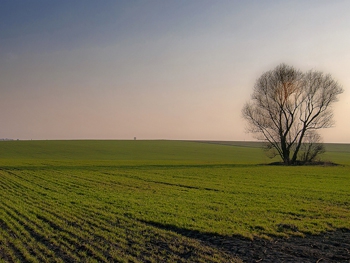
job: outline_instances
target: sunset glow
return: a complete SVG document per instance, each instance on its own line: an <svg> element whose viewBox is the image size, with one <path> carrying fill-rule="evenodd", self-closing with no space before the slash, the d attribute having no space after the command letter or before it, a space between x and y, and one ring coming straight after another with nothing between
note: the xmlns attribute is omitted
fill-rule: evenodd
<svg viewBox="0 0 350 263"><path fill-rule="evenodd" d="M27 139L146 139L254 140L245 130L245 124L241 115L241 109L252 93L255 81L263 73L284 62L302 70L314 69L329 73L342 85L344 91L334 108L335 127L321 132L324 142L350 143L350 123L346 117L350 112L350 51L350 1L138 1L64 1L2 1L0 11L0 122L0 138Z"/></svg>

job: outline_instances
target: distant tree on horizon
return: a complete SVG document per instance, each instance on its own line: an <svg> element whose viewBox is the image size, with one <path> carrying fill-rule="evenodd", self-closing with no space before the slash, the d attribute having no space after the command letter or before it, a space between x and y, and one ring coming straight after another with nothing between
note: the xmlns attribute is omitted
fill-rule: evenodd
<svg viewBox="0 0 350 263"><path fill-rule="evenodd" d="M242 110L242 116L248 122L247 131L251 133L258 139L266 142L266 152L268 156L272 158L278 155L280 156L284 164L289 165L300 163L305 163L314 161L319 154L324 152L324 147L321 140L321 136L316 131L320 129L333 127L334 122L333 117L332 105L338 100L337 96L343 92L342 87L328 74L311 70L306 72L302 72L289 65L283 64L279 64L275 69L265 72L261 76L256 82L250 101L246 103Z"/></svg>

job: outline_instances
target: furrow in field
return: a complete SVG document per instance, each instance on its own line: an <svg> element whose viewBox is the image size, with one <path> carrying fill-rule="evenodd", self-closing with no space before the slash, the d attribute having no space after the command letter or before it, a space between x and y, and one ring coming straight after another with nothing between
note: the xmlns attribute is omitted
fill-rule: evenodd
<svg viewBox="0 0 350 263"><path fill-rule="evenodd" d="M65 196L65 192L59 189L55 192L61 192L58 194L60 195L55 197L55 193L42 194L42 192L37 192L37 188L33 187L30 185L26 185L24 186L19 183L15 182L12 182L14 186L13 188L16 187L18 188L15 190L13 189L8 191L8 197L11 197L17 201L21 201L21 202L26 204L27 206L40 209L43 205L51 207L54 207L58 205L59 199Z"/></svg>
<svg viewBox="0 0 350 263"><path fill-rule="evenodd" d="M5 183L7 183L7 187L5 192L0 192L0 197L1 195L3 199L4 198L8 199L12 197L13 198L18 201L22 199L23 199L24 196L27 196L27 191L22 188L21 185L18 184L9 180Z"/></svg>
<svg viewBox="0 0 350 263"><path fill-rule="evenodd" d="M80 247L85 250L90 251L89 256L92 257L98 258L99 261L106 261L106 259L97 252L102 248L98 248L96 252L91 246L82 245L77 241L81 239L81 240L89 242L89 239L85 237L83 238L73 233L80 233L82 232L69 231L60 227L64 224L63 220L59 220L59 222L55 222L58 221L50 215L46 214L41 210L35 209L38 211L39 217L37 214L33 213L35 223L28 218L28 216L25 220L15 216L20 214L20 211L17 210L12 216L16 218L17 221L27 226L28 227L31 223L37 226L44 226L44 228L40 228L45 230L50 229L43 234L35 232L36 236L40 237L54 234L58 237L63 245L63 250L68 250L73 247ZM48 242L51 244L52 239ZM33 225L31 225L31 229L33 229ZM60 250L62 250L62 246L60 246Z"/></svg>
<svg viewBox="0 0 350 263"><path fill-rule="evenodd" d="M44 189L51 192L59 193L58 189L65 189L69 190L73 189L69 186L74 183L70 181L70 176L65 173L54 170L48 172L46 171L38 173L39 172L27 171L26 173L26 177L30 177L30 182L35 182L37 186L39 186Z"/></svg>
<svg viewBox="0 0 350 263"><path fill-rule="evenodd" d="M7 236L12 244L17 250L16 255L19 253L25 261L30 262L37 262L45 260L42 253L38 249L37 244L30 234L27 232L23 226L23 222L21 221L20 216L18 216L11 210L6 207L2 206L1 209L5 210L4 216L4 220L8 223ZM36 258L40 254L41 259Z"/></svg>
<svg viewBox="0 0 350 263"><path fill-rule="evenodd" d="M92 189L100 189L101 187L105 187L112 188L116 186L118 187L122 186L126 186L131 189L135 189L139 188L138 184L141 184L140 180L129 175L118 171L118 173L114 174L92 171L87 172L89 173L77 174L70 174L71 179L75 180L72 182L78 183L88 191ZM121 179L126 177L127 181Z"/></svg>
<svg viewBox="0 0 350 263"><path fill-rule="evenodd" d="M0 194L5 194L8 190L12 190L13 188L9 182L8 177L7 179L7 174L5 173L1 173L0 180L0 186L2 189L2 191L0 191Z"/></svg>
<svg viewBox="0 0 350 263"><path fill-rule="evenodd" d="M6 259L6 262L27 262L25 256L22 251L18 244L18 238L15 238L10 234L8 232L0 231L1 236L5 239L4 246L4 255L3 259Z"/></svg>
<svg viewBox="0 0 350 263"><path fill-rule="evenodd" d="M93 250L96 255L100 250L100 258L110 259L111 257L116 259L118 254L126 250L128 245L125 240L125 233L121 237L120 235L125 232L124 225L118 227L110 225L108 221L104 220L96 211L89 210L84 212L75 212L73 217L67 214L65 215L66 223L73 231L78 232L82 232L86 236L81 240L85 242L83 246L78 246L78 248L83 249ZM49 213L55 214L55 216L61 216L56 213L50 210L44 209ZM115 255L111 255L109 251L114 251Z"/></svg>
<svg viewBox="0 0 350 263"><path fill-rule="evenodd" d="M84 173L78 174L72 172L73 176L61 177L59 178L67 183L55 185L53 176L49 174L42 174L43 179L26 171L17 177L15 183L21 187L12 192L10 199L18 205L18 200L24 208L15 213L22 213L20 224L25 224L25 229L33 238L38 240L63 257L65 255L70 255L70 260L85 257L101 261L121 260L119 256L132 262L154 257L154 253L175 253L167 244L168 238L175 239L160 229L151 227L124 216L123 211L107 211L105 206L104 193L101 187L115 188L116 184L128 189L143 188L144 182L136 178L124 177L121 182L113 177L118 175L108 175L101 178L98 173L86 174L87 178L91 177L98 178L94 180L84 180ZM79 205L70 202L75 200L76 194L68 192L73 184L81 184L92 203L85 201ZM48 246L48 242L56 242L56 248ZM20 180L23 176L28 180ZM37 184L31 184L32 179ZM45 234L48 238L44 241ZM47 193L47 197L42 194Z"/></svg>
<svg viewBox="0 0 350 263"><path fill-rule="evenodd" d="M62 172L55 171L48 175L43 174L39 177L35 175L33 176L33 180L39 181L41 185L51 188L50 196L54 195L59 196L68 194L71 196L78 196L85 195L94 189L98 189L99 185L97 183L96 185L87 183L85 179L88 175L87 174L76 176L71 173L67 174ZM101 184L101 182L98 183Z"/></svg>
<svg viewBox="0 0 350 263"><path fill-rule="evenodd" d="M165 244L170 237L169 240L174 239L173 241L179 242L176 235L170 234L158 228L145 224L142 222L130 219L124 217L119 220L112 222L107 222L111 219L111 215L105 212L101 211L94 211L94 213L97 213L99 218L106 222L110 225L118 225L120 228L119 224L122 226L125 233L125 241L128 243L124 246L127 254L135 258L139 258L142 254L142 258L147 258L147 255L152 255L150 252L151 250L160 251L169 249L172 250ZM164 241L160 241L160 239L164 239ZM188 242L186 241L180 241L183 242Z"/></svg>
<svg viewBox="0 0 350 263"><path fill-rule="evenodd" d="M144 186L143 182L150 183L156 185L162 185L171 187L175 187L194 190L204 190L218 192L224 192L221 190L210 187L205 187L202 185L195 185L185 184L177 182L170 182L164 181L165 176L161 181L160 178L155 177L153 173L149 174L149 173L142 173L144 174L148 174L150 175L148 176L144 176L142 177L137 175L125 173L111 174L112 173L101 172L101 174L105 174L111 176L117 176L120 178L122 177L134 181L132 182L137 182L137 184L133 183L129 184L125 184L130 187L135 188L144 188ZM151 178L159 179L160 180L149 179Z"/></svg>
<svg viewBox="0 0 350 263"><path fill-rule="evenodd" d="M37 187L33 187L33 185L30 181L26 180L22 180L21 178L17 176L13 173L8 173L7 176L7 181L9 188L7 194L13 193L15 196L15 200L19 201L20 200L25 200L27 196L32 198L30 199L34 199L37 201L42 200L43 197L45 197L46 193L41 192L43 191L38 191Z"/></svg>
<svg viewBox="0 0 350 263"><path fill-rule="evenodd" d="M98 249L104 252L105 257L108 257L108 250L112 249L121 252L127 250L129 255L133 255L134 245L138 243L138 241L133 239L134 234L138 233L140 227L138 223L125 221L125 218L116 217L110 214L105 214L98 210L90 209L86 209L80 212L75 211L74 217L66 213L61 220L65 220L68 225L72 224L75 231L83 231L87 235L91 237L90 244L94 245ZM48 207L42 208L40 214L43 215L43 210L51 214L55 217L62 217L62 214L59 214ZM138 229L132 234L125 234L125 228L130 229L134 229L136 224ZM96 245L96 242L107 244L107 249ZM122 236L119 235L124 232ZM113 217L115 219L111 221ZM57 229L57 226L53 227ZM137 254L134 255L136 258Z"/></svg>
<svg viewBox="0 0 350 263"><path fill-rule="evenodd" d="M0 228L0 259L2 259L6 262L13 262L17 259L16 254L15 256L17 250L13 247L12 243L8 240L12 239L12 237L10 237L11 229L8 225L8 222L5 220L4 211L1 209Z"/></svg>
<svg viewBox="0 0 350 263"><path fill-rule="evenodd" d="M6 221L10 223L11 228L10 233L15 227L17 236L20 236L22 240L26 241L26 245L27 249L33 253L37 257L40 262L47 261L48 257L50 261L54 260L56 262L62 262L60 259L62 255L61 253L57 254L55 252L63 250L61 245L55 240L55 235L47 229L42 227L40 223L37 219L28 217L29 213L25 214L17 209L13 209L7 205L5 205L1 208L7 213ZM63 255L63 260L71 260L75 257L69 257L69 255Z"/></svg>
<svg viewBox="0 0 350 263"><path fill-rule="evenodd" d="M87 210L79 212L75 210L74 216L69 214L60 214L46 206L46 208L42 207L41 211L46 211L44 212L53 216L53 217L60 218L61 222L65 222L65 223L71 231L84 233L84 240L88 239L95 244L96 248L102 251L106 249L100 245L102 244L113 245L114 249L118 247L122 249L126 246L125 241L125 233L124 224L116 226L116 219L113 226L107 219L101 218L101 215L95 210ZM41 215L44 214L40 212Z"/></svg>
<svg viewBox="0 0 350 263"><path fill-rule="evenodd" d="M16 258L13 252L10 248L10 244L9 244L7 239L5 237L3 231L0 230L0 262L14 262L15 257Z"/></svg>
<svg viewBox="0 0 350 263"><path fill-rule="evenodd" d="M60 217L64 221L67 217L68 216L61 213L55 213L55 211L63 211L72 209L71 207L67 207L67 203L57 203L56 200L53 202L50 200L44 197L38 199L38 194L36 194L35 190L29 188L25 188L20 191L19 189L15 190L9 190L7 195L6 198L16 200L17 204L19 202L28 207L28 208L33 207L31 208L43 209L43 207L46 207L50 213L54 213L56 217ZM86 213L82 211L82 218L86 219ZM61 193L64 197L65 193L65 192ZM17 183L13 183L17 185L19 184ZM79 209L75 211L76 213Z"/></svg>
<svg viewBox="0 0 350 263"><path fill-rule="evenodd" d="M107 259L102 255L98 252L103 248L96 244L93 245L89 243L92 241L92 237L87 235L87 233L85 232L69 226L66 221L61 220L58 218L53 216L52 214L45 213L41 212L36 214L37 218L40 220L50 228L52 232L57 233L57 234L62 242L69 244L73 247L77 248L79 250L84 249L90 257L94 257L97 260L101 262L107 262Z"/></svg>
<svg viewBox="0 0 350 263"><path fill-rule="evenodd" d="M36 191L38 194L43 195L47 195L47 192L57 192L57 190L52 188L50 188L46 185L39 184L32 176L33 175L26 173L28 172L19 172L7 171L9 174L16 178L20 183L22 185L28 188L28 190Z"/></svg>
<svg viewBox="0 0 350 263"><path fill-rule="evenodd" d="M67 213L60 209L51 209L53 208L48 206L42 208L37 214L38 217L50 224L52 228L57 228L61 227L61 231L63 231L70 235L78 235L77 238L88 241L91 245L91 249L94 249L96 251L103 251L111 244L118 242L118 244L123 243L123 237L119 237L120 235L119 231L115 231L118 229L112 227L108 227L105 221L99 219L97 213L83 211L81 212L75 211L74 215ZM102 254L99 258L103 259ZM63 211L61 213L56 211ZM105 255L106 257L109 255Z"/></svg>
<svg viewBox="0 0 350 263"><path fill-rule="evenodd" d="M62 202L60 200L67 198L67 194L72 197L75 196L84 195L90 193L94 189L98 189L103 183L95 181L96 185L84 183L84 176L75 176L73 175L66 178L60 178L60 180L67 181L63 184L56 183L56 181L52 181L51 179L47 179L49 175L43 175L39 177L34 174L30 173L29 174L25 173L25 176L17 173L11 172L11 181L17 185L12 188L16 188L16 191L21 192L32 192L31 196L40 197L47 200L47 197L58 202ZM81 191L77 191L76 187L81 188Z"/></svg>
<svg viewBox="0 0 350 263"><path fill-rule="evenodd" d="M7 187L6 188L7 191L11 190L19 192L23 189L23 184L19 183L17 178L15 177L11 174L7 172L5 172L1 174L2 184ZM8 192L3 192L3 194L6 194Z"/></svg>

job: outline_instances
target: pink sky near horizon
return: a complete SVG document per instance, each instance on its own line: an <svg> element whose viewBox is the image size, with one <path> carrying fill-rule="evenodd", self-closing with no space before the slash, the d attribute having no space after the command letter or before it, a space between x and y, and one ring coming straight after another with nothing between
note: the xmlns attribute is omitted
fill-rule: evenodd
<svg viewBox="0 0 350 263"><path fill-rule="evenodd" d="M30 139L146 139L222 140L241 141L254 139L245 132L245 124L241 116L241 109L252 93L255 81L264 72L283 62L304 70L314 69L329 73L343 86L344 92L334 106L335 127L321 131L325 142L350 143L350 123L346 118L350 111L350 75L347 71L350 67L350 2L344 1L196 1L59 1L36 1L29 4L25 1L9 1L4 3L0 12L0 93L0 138Z"/></svg>

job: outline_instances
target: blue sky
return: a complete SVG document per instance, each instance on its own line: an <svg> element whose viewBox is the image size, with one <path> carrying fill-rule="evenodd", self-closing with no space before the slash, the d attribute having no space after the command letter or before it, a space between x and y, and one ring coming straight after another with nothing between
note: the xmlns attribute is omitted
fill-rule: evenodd
<svg viewBox="0 0 350 263"><path fill-rule="evenodd" d="M304 70L314 69L330 73L345 89L334 109L336 126L321 133L325 142L350 142L350 122L344 120L344 113L350 112L349 99L350 69L350 1L344 1L128 1L27 1L5 0L0 3L0 114L0 138L39 139L131 139L136 136L141 139L197 139L220 140L251 140L250 135L245 133L245 124L241 117L241 109L250 96L256 79L264 72L283 62Z"/></svg>

